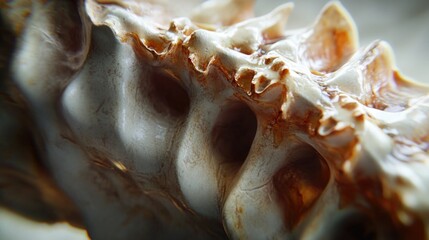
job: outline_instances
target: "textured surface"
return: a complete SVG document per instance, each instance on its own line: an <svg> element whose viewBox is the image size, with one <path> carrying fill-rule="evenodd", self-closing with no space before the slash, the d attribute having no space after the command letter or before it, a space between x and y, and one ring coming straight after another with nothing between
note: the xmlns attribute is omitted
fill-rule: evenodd
<svg viewBox="0 0 429 240"><path fill-rule="evenodd" d="M427 175L428 167L428 87L409 82L395 70L390 48L385 42L375 42L359 50L356 28L339 3L328 4L310 27L292 31L283 29L293 5L285 4L262 17L246 20L251 14L246 1L207 2L193 11L173 12L174 7L160 4L115 3L111 1L87 1L85 7L64 2L33 3L29 24L22 33L13 61L12 78L28 104L43 150L40 155L51 171L55 182L74 202L91 237L95 239L137 239L150 234L159 238L195 236L201 238L213 237L250 238L343 238L348 235L359 238L425 238L428 233ZM172 18L182 13L189 14L190 18ZM64 15L49 9L64 9ZM70 215L60 215L60 219L71 219ZM66 19L57 26L58 18ZM59 205L57 211L67 211Z"/></svg>

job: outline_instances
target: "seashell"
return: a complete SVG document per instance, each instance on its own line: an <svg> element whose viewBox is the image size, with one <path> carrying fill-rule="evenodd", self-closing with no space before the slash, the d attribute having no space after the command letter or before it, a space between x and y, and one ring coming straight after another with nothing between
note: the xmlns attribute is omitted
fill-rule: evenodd
<svg viewBox="0 0 429 240"><path fill-rule="evenodd" d="M377 41L365 48L358 48L356 25L339 2L328 3L312 25L305 29L291 30L284 27L294 4L286 3L264 16L252 18L252 1L237 0L207 1L195 7L190 3L168 3L164 1L121 1L89 0L84 1L17 1L2 12L12 38L17 37L16 47L9 50L8 74L4 85L7 92L2 101L4 117L2 156L4 162L12 162L1 167L0 181L12 184L16 181L26 196L0 189L2 204L37 220L50 222L65 221L86 229L92 239L190 238L275 239L424 239L429 238L429 154L429 87L406 79L396 70L392 50L386 42Z"/></svg>

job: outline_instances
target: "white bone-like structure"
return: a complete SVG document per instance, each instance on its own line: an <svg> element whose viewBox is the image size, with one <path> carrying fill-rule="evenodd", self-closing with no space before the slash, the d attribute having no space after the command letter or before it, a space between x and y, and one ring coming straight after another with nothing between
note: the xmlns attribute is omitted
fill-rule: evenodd
<svg viewBox="0 0 429 240"><path fill-rule="evenodd" d="M66 1L31 1L4 11L4 16L15 21L12 25L18 41L11 60L10 77L18 103L26 106L24 115L31 119L37 156L46 168L61 194L49 200L66 220L75 214L92 239L212 239L429 239L429 87L407 80L396 70L391 49L387 43L378 41L363 49L358 46L356 26L338 1L327 4L313 24L304 29L288 29L285 24L294 4L287 3L260 17L252 17L252 1L236 0L207 1L196 7L192 2L89 0L84 2ZM43 196L55 195L51 191L44 190ZM40 189L52 189L52 185Z"/></svg>

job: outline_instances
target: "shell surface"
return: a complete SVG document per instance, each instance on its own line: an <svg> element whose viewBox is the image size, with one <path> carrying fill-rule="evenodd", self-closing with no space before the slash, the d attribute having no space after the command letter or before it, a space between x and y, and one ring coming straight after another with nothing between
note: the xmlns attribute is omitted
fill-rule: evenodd
<svg viewBox="0 0 429 240"><path fill-rule="evenodd" d="M52 219L64 219L86 228L93 239L139 239L148 235L160 238L220 238L247 239L279 238L298 239L343 239L351 236L356 239L429 238L429 123L429 87L405 79L395 68L391 49L387 43L378 41L359 50L355 25L340 3L335 2L327 4L311 27L287 31L284 26L294 5L285 3L262 17L252 18L251 1L208 1L194 8L191 3L179 7L163 1L88 1L76 3L72 1L30 2L31 14L19 24L11 27L19 39L10 64L11 93L20 93L12 103L24 106L22 111L10 110L17 119L30 118L24 125L34 127L29 133L37 143L19 144L18 150L40 159L52 175L52 179L38 178L36 186L42 196L56 196L46 203L54 213ZM38 169L39 176L49 175ZM46 191L57 187L61 192Z"/></svg>

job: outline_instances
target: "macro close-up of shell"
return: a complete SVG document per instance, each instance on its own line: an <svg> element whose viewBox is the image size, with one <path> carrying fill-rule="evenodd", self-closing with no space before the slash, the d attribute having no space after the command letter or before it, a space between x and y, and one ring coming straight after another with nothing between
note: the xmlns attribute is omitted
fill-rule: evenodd
<svg viewBox="0 0 429 240"><path fill-rule="evenodd" d="M429 239L429 85L409 79L397 69L391 46L386 41L376 40L366 46L360 46L356 26L341 2L328 2L306 27L289 29L286 25L295 4L285 3L260 16L254 14L254 2L245 0L179 1L148 0L22 1L0 3L1 17L0 148L0 203L2 207L34 221L48 223L64 222L84 231L92 239Z"/></svg>

